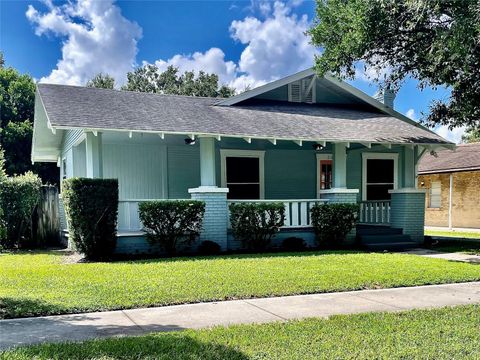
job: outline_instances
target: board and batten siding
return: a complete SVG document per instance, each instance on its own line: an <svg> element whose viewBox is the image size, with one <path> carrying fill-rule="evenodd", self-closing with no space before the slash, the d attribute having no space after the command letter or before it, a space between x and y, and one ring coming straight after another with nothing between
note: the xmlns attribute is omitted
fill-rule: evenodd
<svg viewBox="0 0 480 360"><path fill-rule="evenodd" d="M166 173L166 146L159 144L103 144L103 178L116 178L119 182L119 198L123 200L132 199L160 199L167 198Z"/></svg>
<svg viewBox="0 0 480 360"><path fill-rule="evenodd" d="M183 199L190 198L188 191L189 188L197 188L200 184L200 155L198 146L184 146L168 146L168 194L170 199Z"/></svg>

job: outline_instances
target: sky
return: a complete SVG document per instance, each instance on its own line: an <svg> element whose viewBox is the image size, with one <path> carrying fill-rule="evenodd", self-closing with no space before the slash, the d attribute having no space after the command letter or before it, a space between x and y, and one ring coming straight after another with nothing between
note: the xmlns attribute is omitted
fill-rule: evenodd
<svg viewBox="0 0 480 360"><path fill-rule="evenodd" d="M242 91L291 74L313 65L314 57L320 51L310 44L305 32L313 23L315 12L315 2L298 0L274 1L255 0L249 1L220 0L214 1L153 1L74 0L66 1L0 0L0 49L3 53L7 66L13 66L23 73L29 73L36 81L77 85L83 85L97 73L102 72L112 75L119 86L125 82L127 72L146 63L155 64L162 70L171 65L177 66L181 72L191 70L218 74L221 82ZM395 109L415 120L419 120L427 111L432 100L448 98L448 89L427 89L420 91L415 80L407 80L398 93L395 102ZM359 71L356 79L350 83L371 96L378 89L369 76L370 72ZM459 142L464 129L460 128L450 131L444 126L434 130L451 141Z"/></svg>

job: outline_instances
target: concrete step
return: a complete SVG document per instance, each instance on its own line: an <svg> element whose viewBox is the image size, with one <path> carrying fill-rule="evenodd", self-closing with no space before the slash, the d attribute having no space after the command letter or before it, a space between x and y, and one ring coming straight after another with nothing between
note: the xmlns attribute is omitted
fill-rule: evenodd
<svg viewBox="0 0 480 360"><path fill-rule="evenodd" d="M401 242L411 242L411 239L409 235L397 234L377 234L373 235L360 235L359 237L361 244L367 245L370 244L386 243Z"/></svg>
<svg viewBox="0 0 480 360"><path fill-rule="evenodd" d="M418 243L416 243L412 241L407 241L409 242L391 242L385 243L365 244L365 245L369 250L380 251L388 250L389 251L397 251L410 249L418 247Z"/></svg>
<svg viewBox="0 0 480 360"><path fill-rule="evenodd" d="M400 228L392 228L388 226L357 226L357 235L361 236L368 235L399 235L403 233L403 230Z"/></svg>

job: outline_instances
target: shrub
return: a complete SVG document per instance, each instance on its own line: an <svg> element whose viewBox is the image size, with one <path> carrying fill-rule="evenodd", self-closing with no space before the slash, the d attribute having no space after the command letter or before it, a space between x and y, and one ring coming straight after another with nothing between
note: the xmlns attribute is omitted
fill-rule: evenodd
<svg viewBox="0 0 480 360"><path fill-rule="evenodd" d="M203 255L215 255L220 253L221 252L221 248L219 244L215 242L206 240L208 241L204 241L199 245L198 250L198 252Z"/></svg>
<svg viewBox="0 0 480 360"><path fill-rule="evenodd" d="M118 181L115 179L100 179L72 178L64 180L62 196L64 202L69 230L69 236L73 244L78 251L85 255L86 259L95 259L95 260L108 258L113 252L116 244L116 232L118 208Z"/></svg>
<svg viewBox="0 0 480 360"><path fill-rule="evenodd" d="M147 201L139 204L139 216L142 223L147 234L147 239L153 244L158 244L170 255L174 254L177 250L177 246L181 243L189 245L195 241L201 230L205 208L204 202L193 200L162 200L158 201Z"/></svg>
<svg viewBox="0 0 480 360"><path fill-rule="evenodd" d="M305 241L301 238L295 237L289 237L285 239L284 239L282 243L282 248L287 251L301 251L305 250L307 246L306 245Z"/></svg>
<svg viewBox="0 0 480 360"><path fill-rule="evenodd" d="M230 221L232 230L235 238L241 241L243 246L250 249L260 250L264 249L269 245L272 238L279 230L284 223L285 213L285 209L283 203L238 203L230 205Z"/></svg>
<svg viewBox="0 0 480 360"><path fill-rule="evenodd" d="M31 240L32 228L32 215L39 200L40 194L41 181L39 177L31 172L28 172L23 175L16 176L8 178L0 182L0 203L3 214L3 218L0 222L4 222L6 230L2 230L1 233L6 233L1 243L2 247L9 248L19 247L26 244L27 240Z"/></svg>
<svg viewBox="0 0 480 360"><path fill-rule="evenodd" d="M357 204L344 204L338 203L330 204L317 204L312 207L311 212L311 221L314 228L318 244L325 247L333 247L340 246L345 240L347 234L353 229L356 224L358 216L359 208Z"/></svg>

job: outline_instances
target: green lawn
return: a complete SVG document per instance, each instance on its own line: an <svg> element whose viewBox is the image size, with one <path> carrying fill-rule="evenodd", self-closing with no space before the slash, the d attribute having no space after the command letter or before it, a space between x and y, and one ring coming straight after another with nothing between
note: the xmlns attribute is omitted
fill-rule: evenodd
<svg viewBox="0 0 480 360"><path fill-rule="evenodd" d="M463 231L443 230L425 230L425 235L429 236L440 237L453 237L458 238L475 239L479 239L480 241L480 232L467 232Z"/></svg>
<svg viewBox="0 0 480 360"><path fill-rule="evenodd" d="M335 316L329 319L313 319L261 325L244 325L195 331L191 330L169 333L160 333L137 337L97 340L80 343L52 344L17 349L0 355L3 360L44 359L215 359L243 360L248 359L401 359L480 359L480 306L466 306L433 310L411 311L400 313L377 313L343 316Z"/></svg>
<svg viewBox="0 0 480 360"><path fill-rule="evenodd" d="M160 259L140 261L103 263L67 263L64 255L60 252L6 254L0 255L0 316L5 318L140 307L206 301L297 294L432 284L480 280L480 266L403 254L357 253L343 252L312 252L284 254L242 255L199 258Z"/></svg>

